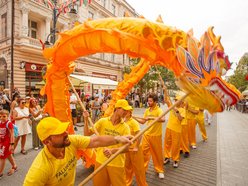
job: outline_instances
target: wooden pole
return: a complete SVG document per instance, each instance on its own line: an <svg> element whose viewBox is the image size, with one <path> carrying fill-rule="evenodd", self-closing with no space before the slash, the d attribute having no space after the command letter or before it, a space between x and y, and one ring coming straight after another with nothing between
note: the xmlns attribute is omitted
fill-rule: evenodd
<svg viewBox="0 0 248 186"><path fill-rule="evenodd" d="M100 171L109 163L122 152L129 146L129 144L125 144L115 153L100 166L91 174L79 184L79 186L83 186L84 185ZM183 96L182 97L182 98L175 102L175 104L170 106L169 108L158 117L148 126L141 131L136 135L133 137L131 141L133 142L139 138L142 135L149 129L159 120L164 116L171 110L175 107L191 93L188 93Z"/></svg>
<svg viewBox="0 0 248 186"><path fill-rule="evenodd" d="M85 111L86 111L85 107L80 98L78 94L75 89L75 88L70 79L68 75L68 80L70 84L75 95L76 95L77 99L78 100L80 105L84 112ZM87 117L88 120L90 124L93 129L95 134L99 136L99 134L97 130L96 130L92 121L90 117Z"/></svg>

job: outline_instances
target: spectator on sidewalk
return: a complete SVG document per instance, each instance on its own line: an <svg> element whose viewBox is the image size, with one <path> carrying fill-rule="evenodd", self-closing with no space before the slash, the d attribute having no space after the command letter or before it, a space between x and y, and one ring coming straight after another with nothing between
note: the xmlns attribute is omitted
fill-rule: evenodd
<svg viewBox="0 0 248 186"><path fill-rule="evenodd" d="M36 129L39 122L42 118L43 117L42 115L43 109L41 109L41 108L38 104L37 100L35 98L31 98L30 101L29 107L29 111L32 116L32 126L31 124L32 130L32 145L34 150L38 150L38 149L43 146L42 145L41 141L40 141L38 136L37 131Z"/></svg>
<svg viewBox="0 0 248 186"><path fill-rule="evenodd" d="M94 101L93 99L91 107L92 113L92 121L93 123L96 122L100 113L100 108L101 108L100 104L99 97L97 94L94 98Z"/></svg>
<svg viewBox="0 0 248 186"><path fill-rule="evenodd" d="M126 136L97 136L89 137L78 135L68 135L67 129L69 125L69 122L62 122L57 119L53 117L48 117L41 120L37 127L37 132L40 139L44 144L45 146L39 153L36 157L31 166L28 172L24 181L24 186L48 185L65 186L70 185L74 185L76 173L77 157L77 151L81 149L102 147L111 145L115 145L121 143L125 144L130 143L129 136L125 137ZM105 181L100 182L105 184Z"/></svg>
<svg viewBox="0 0 248 186"><path fill-rule="evenodd" d="M210 125L211 125L212 121L212 114L210 114L208 110L204 110L204 118L207 124Z"/></svg>
<svg viewBox="0 0 248 186"><path fill-rule="evenodd" d="M2 106L3 106L3 109L8 110L10 113L10 107L11 101L9 95L9 89L4 89L3 92L3 98L5 102Z"/></svg>
<svg viewBox="0 0 248 186"><path fill-rule="evenodd" d="M9 111L5 110L1 110L3 111L0 111L0 180L3 176L3 171L5 167L6 160L8 157L9 163L10 161L12 167L11 168L8 172L7 174L8 176L12 175L16 170L17 172L17 167L14 159L12 155L12 154L14 150L14 133L13 124L8 120L9 116Z"/></svg>
<svg viewBox="0 0 248 186"><path fill-rule="evenodd" d="M25 107L26 102L24 98L20 98L18 101L18 107L15 108L13 112L13 118L15 121L15 123L18 128L19 136L15 139L15 143L14 148L15 149L18 144L18 143L21 137L21 153L26 156L27 152L25 149L26 140L27 134L31 133L30 125L29 124L29 120L31 116L27 107Z"/></svg>
<svg viewBox="0 0 248 186"><path fill-rule="evenodd" d="M73 90L69 90L70 94L70 106L72 119L74 127L75 132L76 131L78 130L76 126L77 122L77 114L76 105L78 102L77 98L73 92Z"/></svg>

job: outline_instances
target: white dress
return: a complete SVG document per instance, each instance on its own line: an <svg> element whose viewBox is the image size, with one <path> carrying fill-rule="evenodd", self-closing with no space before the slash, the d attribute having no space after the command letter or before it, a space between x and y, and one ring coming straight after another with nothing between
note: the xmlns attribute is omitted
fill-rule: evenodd
<svg viewBox="0 0 248 186"><path fill-rule="evenodd" d="M15 123L18 128L18 130L19 136L20 136L31 133L31 129L29 123L29 119L25 118L24 118L20 120L15 120ZM25 107L22 110L20 107L16 107L15 109L18 114L17 113L17 117L26 116L30 115L29 114L29 109Z"/></svg>

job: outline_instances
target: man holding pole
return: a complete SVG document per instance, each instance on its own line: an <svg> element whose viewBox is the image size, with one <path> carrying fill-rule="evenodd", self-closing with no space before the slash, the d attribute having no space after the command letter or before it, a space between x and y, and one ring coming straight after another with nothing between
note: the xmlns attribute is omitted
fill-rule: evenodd
<svg viewBox="0 0 248 186"><path fill-rule="evenodd" d="M163 160L162 143L162 124L165 120L165 117L160 118L155 124L144 133L142 142L142 146L144 158L144 165L146 170L147 170L149 161L151 156L152 156L154 166L155 170L158 174L159 178L162 179L164 178ZM142 124L147 123L148 127L152 122L152 120L156 119L158 117L163 114L162 109L158 107L157 103L158 101L158 96L155 94L150 94L148 97L148 102L149 108L147 109L146 110L144 114L144 118L133 118L135 119Z"/></svg>
<svg viewBox="0 0 248 186"><path fill-rule="evenodd" d="M117 137L130 134L130 130L129 127L123 120L128 110L132 110L132 108L125 99L121 99L116 102L114 112L112 116L106 118L102 118L95 123L94 127L101 137L103 135L108 135ZM125 171L125 154L120 154L107 165L97 174L93 177L93 184L96 186L102 185L100 186L126 186ZM95 170L99 167L103 165L110 156L119 150L122 145L120 144L116 144L106 148L98 148L97 150ZM91 135L94 133L92 129L88 128L88 122L85 118L84 133L86 136ZM84 116L88 116L85 113Z"/></svg>
<svg viewBox="0 0 248 186"><path fill-rule="evenodd" d="M59 186L70 185L74 185L75 179L77 159L76 155L78 150L88 148L93 148L114 145L121 143L130 143L129 137L119 136L100 136L88 137L77 135L68 135L67 129L69 125L69 122L62 122L57 119L53 117L48 117L41 120L37 127L37 132L40 139L45 145L44 149L42 149L33 162L28 172L24 181L24 186L28 186L55 185Z"/></svg>

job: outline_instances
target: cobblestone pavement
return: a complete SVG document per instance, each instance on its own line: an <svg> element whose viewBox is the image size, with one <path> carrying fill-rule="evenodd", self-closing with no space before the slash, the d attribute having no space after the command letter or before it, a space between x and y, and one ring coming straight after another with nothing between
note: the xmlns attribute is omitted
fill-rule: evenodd
<svg viewBox="0 0 248 186"><path fill-rule="evenodd" d="M225 111L225 112L217 114L214 118L213 124L210 126L206 125L209 140L203 143L197 126L197 149L191 151L190 157L186 159L182 157L178 168L174 169L171 164L164 166L165 170L165 179L160 180L155 173L151 161L147 174L147 181L150 186L163 185L173 186L174 185L178 186L185 185L198 185L196 186L207 185L209 186L214 185L229 186L238 185L242 186L248 185L248 162L245 158L248 151L248 114L243 114L236 111L230 111L232 112ZM10 167L8 162L6 163L6 167L4 171L4 176L0 181L0 185L7 186L21 186L28 170L33 160L39 151L35 151L31 149L31 135L29 135L27 145L28 151L28 155L23 155L19 153L20 149L17 149L15 157L18 165L18 172L11 176L5 176ZM76 180L75 185L77 185L93 171L92 169L84 169L79 160L78 162ZM144 109L135 109L134 114L138 116L142 116ZM83 127L78 127L78 133L82 133ZM91 181L85 185L89 186L93 185ZM164 124L163 131L166 129Z"/></svg>

